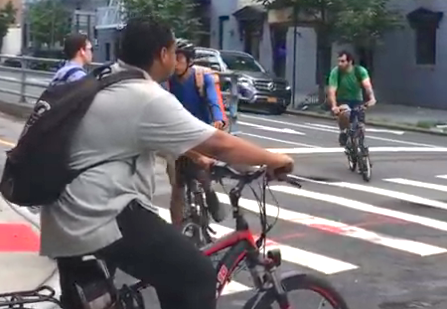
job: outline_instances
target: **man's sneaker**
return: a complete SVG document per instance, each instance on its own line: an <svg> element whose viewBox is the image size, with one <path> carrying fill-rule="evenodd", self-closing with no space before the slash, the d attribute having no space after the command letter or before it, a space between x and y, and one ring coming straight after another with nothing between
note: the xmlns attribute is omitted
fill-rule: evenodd
<svg viewBox="0 0 447 309"><path fill-rule="evenodd" d="M348 136L346 132L340 132L339 137L339 143L341 147L347 146L346 145L348 139Z"/></svg>
<svg viewBox="0 0 447 309"><path fill-rule="evenodd" d="M221 203L220 203L216 193L214 190L210 189L210 190L205 192L206 203L207 203L209 211L214 221L218 223L224 220L226 216L226 212L225 209Z"/></svg>

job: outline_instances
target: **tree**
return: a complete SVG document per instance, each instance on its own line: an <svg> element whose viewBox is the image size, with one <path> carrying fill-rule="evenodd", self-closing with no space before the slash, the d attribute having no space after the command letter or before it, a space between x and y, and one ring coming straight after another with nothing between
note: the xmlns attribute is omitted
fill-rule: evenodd
<svg viewBox="0 0 447 309"><path fill-rule="evenodd" d="M29 5L28 14L30 31L30 35L34 44L38 50L44 45L51 49L57 43L63 44L66 35L70 33L71 29L71 13L60 0L40 0Z"/></svg>
<svg viewBox="0 0 447 309"><path fill-rule="evenodd" d="M200 26L200 19L199 6L191 0L123 0L124 8L126 12L126 18L145 15L153 15L168 23L172 26L177 37L182 37L192 39L194 39Z"/></svg>
<svg viewBox="0 0 447 309"><path fill-rule="evenodd" d="M357 0L345 0L347 9L343 10L338 13L335 25L337 36L337 41L343 43L349 43L354 46L364 65L372 72L374 68L373 63L373 53L376 46L382 43L383 36L386 32L401 26L402 19L399 12L388 7L389 0L363 0L360 2Z"/></svg>
<svg viewBox="0 0 447 309"><path fill-rule="evenodd" d="M333 42L352 43L358 51L366 51L371 59L372 51L385 32L391 29L397 25L400 18L396 11L388 9L388 4L389 0L256 0L269 8L279 8L295 7L294 11L307 17L307 25L314 28L317 36L317 72L319 88L319 97L320 101L324 101L324 89L327 75L331 68L332 48ZM302 24L298 17L297 23Z"/></svg>
<svg viewBox="0 0 447 309"><path fill-rule="evenodd" d="M0 10L0 52L3 46L3 41L4 37L8 34L9 27L15 22L15 18L17 10L13 5L12 1L10 1L1 9Z"/></svg>

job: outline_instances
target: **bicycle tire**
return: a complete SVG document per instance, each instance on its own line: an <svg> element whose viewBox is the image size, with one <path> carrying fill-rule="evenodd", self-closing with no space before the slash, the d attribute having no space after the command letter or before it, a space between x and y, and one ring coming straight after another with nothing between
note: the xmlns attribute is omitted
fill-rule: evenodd
<svg viewBox="0 0 447 309"><path fill-rule="evenodd" d="M360 160L362 161L361 168L361 173L362 177L365 182L369 182L371 179L372 175L372 171L371 164L369 156L365 156Z"/></svg>
<svg viewBox="0 0 447 309"><path fill-rule="evenodd" d="M309 274L295 274L282 278L281 282L285 290L288 292L299 290L310 290L319 294L332 305L334 309L349 309L342 295L325 279ZM272 304L277 301L274 290L270 289L254 296L245 304L243 309L268 309L272 308Z"/></svg>
<svg viewBox="0 0 447 309"><path fill-rule="evenodd" d="M195 246L199 248L204 246L212 242L212 239L210 234L209 234L207 229L190 219L188 220L184 220L181 227L181 233L192 241L195 245ZM192 231L193 235L190 235Z"/></svg>

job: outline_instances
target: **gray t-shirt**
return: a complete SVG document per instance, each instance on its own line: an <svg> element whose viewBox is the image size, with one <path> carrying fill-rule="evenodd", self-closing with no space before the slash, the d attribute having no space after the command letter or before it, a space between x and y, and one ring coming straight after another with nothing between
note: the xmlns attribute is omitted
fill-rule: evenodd
<svg viewBox="0 0 447 309"><path fill-rule="evenodd" d="M192 116L173 95L165 90L147 75L147 80L129 80L120 82L98 93L89 110L81 122L72 142L70 164L72 168L80 169L105 160L112 160L112 162L97 166L84 172L68 185L56 203L42 207L41 218L41 254L50 257L74 256L90 253L100 249L122 238L115 219L129 202L135 199L149 209L156 211L151 202L155 187L154 179L155 155L158 151L178 156L193 148L210 137L216 130ZM121 63L113 65L113 71L130 68Z"/></svg>

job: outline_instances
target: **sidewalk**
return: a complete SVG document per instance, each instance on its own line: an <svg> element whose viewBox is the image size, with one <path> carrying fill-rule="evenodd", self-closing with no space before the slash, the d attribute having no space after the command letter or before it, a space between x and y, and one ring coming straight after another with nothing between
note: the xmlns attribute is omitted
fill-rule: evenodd
<svg viewBox="0 0 447 309"><path fill-rule="evenodd" d="M404 129L418 131L426 133L447 133L447 110L442 110L423 108L411 106L384 104L379 103L367 111L367 122L373 125L399 129ZM320 105L309 106L308 110L296 110L291 107L287 110L287 113L300 115L304 115L325 118L333 118L330 112L322 109Z"/></svg>
<svg viewBox="0 0 447 309"><path fill-rule="evenodd" d="M39 231L34 225L16 212L0 197L0 265L2 265L0 272L0 293L22 290L33 289L42 284L52 277L55 271L55 263L49 259L38 255L40 242ZM22 211L29 211L23 207Z"/></svg>
<svg viewBox="0 0 447 309"><path fill-rule="evenodd" d="M0 195L0 266L0 293L34 289L43 284L49 285L56 290L57 296L59 291L58 280L55 262L45 257L41 257L38 253L40 244L39 227L39 214L31 211L27 208L8 204ZM155 195L165 194L170 192L170 185L165 171L166 165L165 161L157 156L156 167L156 190ZM51 303L43 303L44 308L53 308Z"/></svg>

